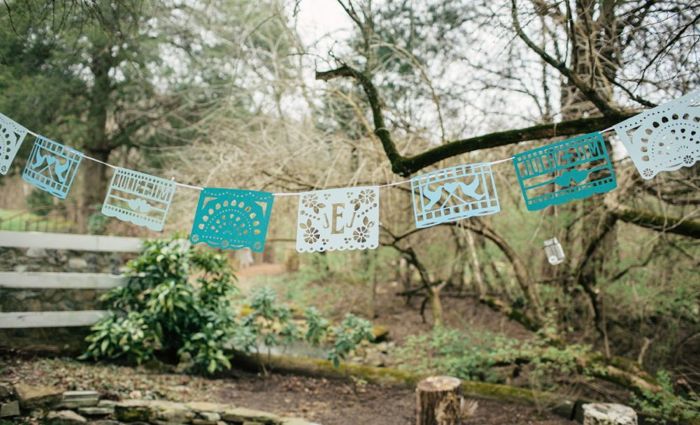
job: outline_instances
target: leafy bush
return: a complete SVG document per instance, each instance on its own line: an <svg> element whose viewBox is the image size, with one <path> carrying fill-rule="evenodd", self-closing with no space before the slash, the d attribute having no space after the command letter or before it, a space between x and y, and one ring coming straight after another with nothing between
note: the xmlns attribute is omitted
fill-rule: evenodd
<svg viewBox="0 0 700 425"><path fill-rule="evenodd" d="M245 344L242 348L250 349L256 341L261 341L268 349L274 346L288 344L294 341L302 339L314 346L329 344L330 348L327 357L335 367L363 342L373 340L372 326L370 322L351 314L347 314L338 326L331 328L328 320L322 317L316 308L310 307L304 313L302 326L306 331L301 330L292 319L292 314L289 308L277 305L275 292L268 288L261 288L253 293L250 305L251 312L243 318L244 331L245 337L241 339Z"/></svg>
<svg viewBox="0 0 700 425"><path fill-rule="evenodd" d="M374 337L372 331L372 326L370 322L351 314L347 314L341 324L333 329L334 343L328 355L328 359L333 363L334 367L338 367L341 360L344 360L347 356L351 352L364 341L372 341Z"/></svg>
<svg viewBox="0 0 700 425"><path fill-rule="evenodd" d="M261 345L268 349L302 339L313 345L331 344L328 358L336 365L361 343L372 339L372 328L370 322L348 314L340 325L331 329L329 321L321 316L315 308L308 308L301 319L295 321L290 308L277 304L276 295L271 289L263 288L253 292L249 305L238 307L242 314L237 314L233 298L237 291L234 285L234 277L225 257L208 250L195 249L186 240L147 240L140 256L127 264L127 285L110 290L102 299L113 313L95 324L87 340L90 344L82 358L103 359L119 359L139 363L156 358L173 361L177 359L191 371L212 373L231 367L229 350L236 349L244 352L257 351Z"/></svg>
<svg viewBox="0 0 700 425"><path fill-rule="evenodd" d="M429 373L445 373L465 379L497 383L504 382L510 369L504 369L499 367L527 364L531 378L536 380L538 385L555 388L557 379L566 375L577 375L581 372L577 361L588 356L592 350L590 346L573 344L561 347L553 346L545 331L537 333L535 338L523 341L488 332L466 332L440 327L429 333L409 338L404 348L399 351L399 356L406 365Z"/></svg>
<svg viewBox="0 0 700 425"><path fill-rule="evenodd" d="M292 320L292 315L289 307L277 305L275 292L269 288L264 287L253 292L251 299L250 308L251 312L243 318L243 326L250 330L250 334L255 337L254 341L261 341L268 349L274 346L283 345L299 339L299 331L296 325Z"/></svg>
<svg viewBox="0 0 700 425"><path fill-rule="evenodd" d="M49 193L45 191L39 189L35 189L30 192L30 194L26 197L25 201L29 210L38 216L46 216L53 210L54 204L54 197Z"/></svg>
<svg viewBox="0 0 700 425"><path fill-rule="evenodd" d="M104 215L99 212L94 213L89 215L87 225L87 229L89 234L93 234L100 235L105 233L108 222L108 218Z"/></svg>
<svg viewBox="0 0 700 425"><path fill-rule="evenodd" d="M157 355L165 358L186 357L192 360L192 369L213 372L231 366L223 349L235 324L230 298L236 291L233 284L234 278L225 257L209 251L193 249L187 241L177 239L169 241L159 240L147 241L140 256L127 264L127 285L110 290L103 298L113 313L96 324L87 339L90 344L83 357L116 359L121 358L139 363L152 359ZM195 274L199 276L192 281L190 277Z"/></svg>
<svg viewBox="0 0 700 425"><path fill-rule="evenodd" d="M642 395L633 398L633 404L645 413L669 420L680 421L689 421L700 419L700 397L695 393L689 394L687 398L677 396L674 392L670 376L668 372L661 370L656 375L657 381L662 390L658 392L644 391Z"/></svg>

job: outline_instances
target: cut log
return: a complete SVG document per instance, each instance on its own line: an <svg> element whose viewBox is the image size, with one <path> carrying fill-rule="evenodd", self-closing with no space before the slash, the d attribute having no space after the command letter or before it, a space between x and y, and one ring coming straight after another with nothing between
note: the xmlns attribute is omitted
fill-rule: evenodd
<svg viewBox="0 0 700 425"><path fill-rule="evenodd" d="M583 410L584 416L583 425L638 425L636 412L632 408L619 404L594 403L583 405Z"/></svg>
<svg viewBox="0 0 700 425"><path fill-rule="evenodd" d="M459 379L453 377L443 376L429 377L419 382L416 388L416 425L457 425L461 424L461 406L462 402L461 389L461 383Z"/></svg>

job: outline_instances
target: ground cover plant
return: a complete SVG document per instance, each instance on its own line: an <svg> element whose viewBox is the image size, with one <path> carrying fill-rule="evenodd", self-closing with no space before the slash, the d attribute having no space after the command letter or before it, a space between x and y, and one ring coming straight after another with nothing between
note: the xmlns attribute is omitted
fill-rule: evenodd
<svg viewBox="0 0 700 425"><path fill-rule="evenodd" d="M316 345L329 344L328 358L337 366L355 348L373 338L370 322L350 314L335 328L313 308L309 308L299 320L294 320L291 309L277 303L275 292L265 287L253 293L248 304L236 294L235 277L226 256L208 249L196 249L187 240L176 238L145 241L142 254L127 264L125 276L127 280L126 285L111 289L102 299L111 314L93 326L83 358L121 360L138 364L155 359L179 363L192 372L212 373L231 368L231 359L234 349L244 352L259 351L261 346L268 349L300 340Z"/></svg>

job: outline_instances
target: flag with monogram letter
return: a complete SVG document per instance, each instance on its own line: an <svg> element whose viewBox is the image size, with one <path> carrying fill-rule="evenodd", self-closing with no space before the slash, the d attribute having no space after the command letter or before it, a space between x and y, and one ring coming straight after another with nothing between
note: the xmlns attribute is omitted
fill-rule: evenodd
<svg viewBox="0 0 700 425"><path fill-rule="evenodd" d="M347 250L374 249L378 247L379 241L379 194L378 187L356 187L324 190L305 193L302 195L299 203L296 246L298 252L315 252L335 250Z"/></svg>

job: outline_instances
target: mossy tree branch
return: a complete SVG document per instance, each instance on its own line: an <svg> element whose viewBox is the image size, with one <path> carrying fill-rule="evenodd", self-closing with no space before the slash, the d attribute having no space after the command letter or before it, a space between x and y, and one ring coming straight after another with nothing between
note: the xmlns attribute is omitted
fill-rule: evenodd
<svg viewBox="0 0 700 425"><path fill-rule="evenodd" d="M491 133L479 136L451 141L413 156L403 156L398 150L389 130L386 126L382 109L382 103L376 87L368 75L343 63L340 67L330 70L316 72L316 79L326 81L343 77L352 78L360 84L367 98L372 113L374 128L374 133L381 143L384 151L390 162L393 172L402 176L408 176L438 162L454 156L474 151L499 147L528 141L581 134L605 129L635 114L629 113L614 113L601 117L579 119L556 123L544 124L518 129Z"/></svg>
<svg viewBox="0 0 700 425"><path fill-rule="evenodd" d="M611 212L617 219L649 229L661 232L669 233L700 239L700 222L688 220L684 218L670 217L656 214L646 211L628 209L620 207L612 210Z"/></svg>

